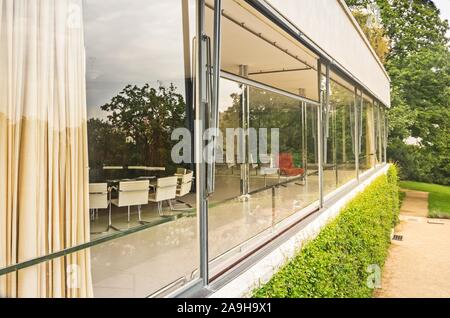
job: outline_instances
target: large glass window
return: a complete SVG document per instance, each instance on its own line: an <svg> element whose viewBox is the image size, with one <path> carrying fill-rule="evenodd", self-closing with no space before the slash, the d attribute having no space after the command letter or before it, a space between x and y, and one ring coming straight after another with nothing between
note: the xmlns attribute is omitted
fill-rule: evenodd
<svg viewBox="0 0 450 318"><path fill-rule="evenodd" d="M146 296L173 283L178 286L197 276L198 260L198 245L195 195L192 191L194 169L188 162L175 162L171 152L177 140L172 140L171 136L176 128L190 128L188 120L192 115L191 82L191 64L190 44L194 36L195 1L101 0L84 0L84 22L87 64L87 94L89 153L89 181L93 198L97 196L101 186L106 184L111 203L108 209L98 209L97 203L92 197L91 239L139 228L148 228L134 234L91 248L94 296Z"/></svg>
<svg viewBox="0 0 450 318"><path fill-rule="evenodd" d="M208 221L209 225L209 253L212 270L212 277L219 270L217 266L223 263L220 257L234 248L260 233L272 225L272 209L261 208L268 205L264 202L271 202L271 191L264 191L255 196L249 195L249 181L246 172L249 167L253 168L249 163L249 154L246 150L248 142L243 130L246 120L244 116L247 112L248 86L228 80L222 78L221 83L219 110L220 128L223 142L222 155L216 164L216 185L214 194L209 199Z"/></svg>
<svg viewBox="0 0 450 318"><path fill-rule="evenodd" d="M335 128L334 136L335 140L334 145L335 153L332 154L335 161L336 170L336 182L337 186L341 186L347 182L356 178L356 162L355 158L356 140L355 122L356 118L355 111L355 94L353 86L332 72L331 79L331 83L330 104L333 110L334 122L333 128Z"/></svg>
<svg viewBox="0 0 450 318"><path fill-rule="evenodd" d="M375 131L374 112L374 108L372 100L365 96L363 96L363 101L360 105L359 114L360 118L360 141L359 164L360 172L364 172L374 167L376 162L376 144Z"/></svg>
<svg viewBox="0 0 450 318"><path fill-rule="evenodd" d="M257 160L251 161L251 169L249 175L251 192L258 192L258 190L280 184L273 191L276 209L275 223L307 206L318 199L318 188L317 169L311 166L316 163L315 156L315 147L311 148L310 160L308 160L307 138L316 140L317 131L308 130L308 124L307 115L311 117L318 107L296 99L274 93L261 89L251 87L249 105L249 126L260 134L267 130L269 151L259 155ZM277 150L273 149L272 140L276 136L278 140ZM267 202L267 208L272 206L271 202ZM269 156L269 162L265 161L265 156ZM307 172L308 163L311 167Z"/></svg>
<svg viewBox="0 0 450 318"><path fill-rule="evenodd" d="M242 84L222 78L220 100L220 129L223 142L221 161L216 163L216 189L209 201L209 248L213 277L229 257L235 256L242 246L258 235L271 228L283 220L306 207L319 199L317 140L317 119L318 107L296 99L246 84ZM244 131L241 127L248 127L249 131Z"/></svg>
<svg viewBox="0 0 450 318"><path fill-rule="evenodd" d="M220 91L220 129L223 135L222 162L216 162L216 185L214 194L209 198L209 252L212 278L234 259L249 251L265 234L271 235L274 228L281 222L319 199L318 167L317 110L318 91L317 84L317 56L300 44L245 2L237 1L227 1L223 3L222 45L222 77ZM212 10L210 6L207 12L207 34L212 35Z"/></svg>
<svg viewBox="0 0 450 318"><path fill-rule="evenodd" d="M324 150L324 163L323 167L324 187L324 193L328 194L342 185L356 178L356 168L355 151L356 147L355 114L355 94L353 86L333 72L330 74L329 97L329 104L325 103L323 109Z"/></svg>
<svg viewBox="0 0 450 318"><path fill-rule="evenodd" d="M323 113L322 117L323 131L323 136L324 138L323 143L324 147L323 152L323 184L324 194L327 194L335 190L337 187L338 174L336 152L337 148L336 139L336 117L337 113L335 104L331 102L331 97L332 91L331 84L329 88L330 100L329 102L323 104Z"/></svg>

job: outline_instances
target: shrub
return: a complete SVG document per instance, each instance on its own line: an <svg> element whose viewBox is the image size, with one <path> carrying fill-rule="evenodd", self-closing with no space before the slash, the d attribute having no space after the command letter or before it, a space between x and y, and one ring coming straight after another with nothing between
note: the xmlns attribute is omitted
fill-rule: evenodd
<svg viewBox="0 0 450 318"><path fill-rule="evenodd" d="M254 291L254 297L300 298L305 297L309 298L324 297L328 298L357 297L371 297L373 290L368 287L366 282L369 274L367 270L368 266L374 264L382 267L386 258L390 241L391 230L398 221L399 205L397 168L392 165L387 174L379 177L361 193L356 196L341 212L338 217L329 223L320 233L316 239L306 244L304 248L265 285Z"/></svg>

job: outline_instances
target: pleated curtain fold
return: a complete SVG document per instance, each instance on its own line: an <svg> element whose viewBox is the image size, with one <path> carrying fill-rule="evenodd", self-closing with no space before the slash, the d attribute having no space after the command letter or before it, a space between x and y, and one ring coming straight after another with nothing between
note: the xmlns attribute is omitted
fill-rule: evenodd
<svg viewBox="0 0 450 318"><path fill-rule="evenodd" d="M88 188L88 162L86 116L85 57L82 18L82 0L0 0L0 268L81 244L89 240ZM93 293L91 280L89 251L82 252L49 261L0 277L0 297L91 297Z"/></svg>

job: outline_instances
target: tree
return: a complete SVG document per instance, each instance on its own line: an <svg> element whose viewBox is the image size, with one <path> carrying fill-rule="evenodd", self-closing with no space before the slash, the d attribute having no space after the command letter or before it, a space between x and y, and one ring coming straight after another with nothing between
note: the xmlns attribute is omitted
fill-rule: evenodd
<svg viewBox="0 0 450 318"><path fill-rule="evenodd" d="M390 43L389 39L386 34L384 29L377 22L375 17L371 16L371 13L364 11L360 9L353 10L353 14L355 18L358 22L370 43L381 62L385 63L390 50Z"/></svg>
<svg viewBox="0 0 450 318"><path fill-rule="evenodd" d="M450 55L446 33L448 29L448 21L440 19L439 12L432 0L346 0L360 23L364 20L358 17L360 11L368 5L377 5L380 9L381 24L384 35L389 41L390 50L386 56L384 63L391 78L392 95L392 107L388 112L390 136L390 141L388 151L391 160L398 161L401 167L402 177L422 181L431 181L446 184L450 183L449 151L450 129L449 105L450 95ZM404 145L403 139L410 136L422 139L422 147ZM369 39L374 32L363 23L363 29Z"/></svg>
<svg viewBox="0 0 450 318"><path fill-rule="evenodd" d="M171 134L174 128L184 127L184 122L186 111L186 105L183 96L176 92L176 87L172 84L168 87L161 86L157 89L150 87L148 83L141 87L128 85L116 96L112 98L111 102L102 106L101 109L108 112L108 122L112 129L117 130L123 141L128 144L135 156L128 158L128 165L136 164L143 165L166 166L171 163L170 155L173 144L171 140Z"/></svg>

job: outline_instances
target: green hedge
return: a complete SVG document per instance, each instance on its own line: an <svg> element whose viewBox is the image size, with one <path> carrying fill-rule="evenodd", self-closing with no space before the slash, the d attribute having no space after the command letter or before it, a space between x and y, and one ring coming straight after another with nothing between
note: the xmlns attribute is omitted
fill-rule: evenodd
<svg viewBox="0 0 450 318"><path fill-rule="evenodd" d="M254 291L254 296L263 298L272 297L280 298L290 297L297 298L306 297L310 298L319 297L331 298L346 297L371 297L373 290L368 287L366 282L369 274L367 270L368 266L374 264L383 267L390 242L391 230L398 220L399 206L397 167L392 166L387 174L379 177L361 193L356 196L341 212L338 217L328 224L320 233L316 239L306 244L304 248L265 285Z"/></svg>

